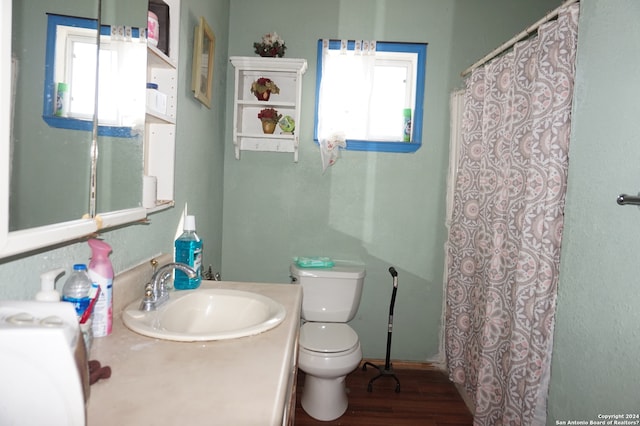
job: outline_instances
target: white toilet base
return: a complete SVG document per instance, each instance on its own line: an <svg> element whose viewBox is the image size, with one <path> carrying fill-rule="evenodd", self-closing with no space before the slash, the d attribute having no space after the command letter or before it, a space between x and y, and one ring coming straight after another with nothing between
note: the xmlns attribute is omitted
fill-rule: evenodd
<svg viewBox="0 0 640 426"><path fill-rule="evenodd" d="M301 399L301 404L305 412L317 420L326 421L337 419L346 411L348 403L345 385L345 377L357 368L362 358L362 350L359 342L349 350L335 354L325 354L315 353L304 348L300 348L299 352L298 367L306 374Z"/></svg>
<svg viewBox="0 0 640 426"><path fill-rule="evenodd" d="M316 377L308 374L305 377L304 386L301 399L301 405L305 412L315 419L322 421L329 421L334 420L343 415L347 408L348 402L345 385L345 376L329 379Z"/></svg>

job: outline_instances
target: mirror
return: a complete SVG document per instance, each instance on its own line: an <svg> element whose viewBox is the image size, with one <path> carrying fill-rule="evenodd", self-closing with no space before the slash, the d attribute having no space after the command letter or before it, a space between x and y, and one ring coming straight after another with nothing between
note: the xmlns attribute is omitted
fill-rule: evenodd
<svg viewBox="0 0 640 426"><path fill-rule="evenodd" d="M11 4L2 3L2 37L5 41L9 36L7 28L12 28L9 47L4 43L1 50L3 67L13 78L0 81L0 95L12 95L10 101L4 96L1 112L12 110L10 131L3 132L0 143L1 155L8 158L9 165L2 173L8 173L9 182L5 184L3 175L0 190L0 256L69 240L95 231L97 227L93 220L83 219L89 211L91 174L90 167L92 131L50 127L43 119L43 105L46 101L44 81L47 34L47 13L97 18L100 1L74 0L13 0ZM135 137L99 136L96 187L96 212L107 217L111 212L134 209L138 220L147 214L140 212L143 160L144 125L140 125ZM146 17L147 3L143 1L105 0L102 9L109 16L126 16L123 25L131 25L131 10L136 10L135 16ZM145 59L128 72L132 79L141 81L141 97L145 96L146 63ZM139 123L144 123L144 107L137 119ZM146 58L146 44L142 55L136 53L137 58ZM14 67L4 65L6 61L12 62Z"/></svg>
<svg viewBox="0 0 640 426"><path fill-rule="evenodd" d="M98 7L90 2L65 5L63 1L41 2L34 0L13 0L12 23L12 69L12 97L11 166L9 208L9 231L16 231L80 218L88 211L89 199L89 154L91 131L85 131L50 128L41 116L44 87L45 53L47 36L47 12L83 14L88 17L96 17Z"/></svg>

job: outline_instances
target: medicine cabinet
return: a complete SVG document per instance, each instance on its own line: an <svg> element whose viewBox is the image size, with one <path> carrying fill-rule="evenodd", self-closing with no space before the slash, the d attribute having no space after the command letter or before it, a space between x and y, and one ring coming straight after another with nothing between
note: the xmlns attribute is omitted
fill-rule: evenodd
<svg viewBox="0 0 640 426"><path fill-rule="evenodd" d="M166 96L166 110L162 113L148 108L139 140L115 137L101 148L97 178L99 198L97 211L93 216L87 206L89 181L91 131L84 130L85 140L74 142L78 149L73 158L66 156L63 165L59 159L55 163L47 153L39 155L47 167L36 165L39 179L23 184L36 193L54 193L54 202L42 202L38 208L44 211L59 211L59 207L76 200L78 212L59 218L54 217L42 225L10 227L10 199L19 195L11 186L17 167L12 139L14 103L12 96L15 92L16 80L26 79L39 94L31 96L42 105L43 81L43 66L30 66L28 60L21 64L19 54L25 52L39 52L38 60L44 62L46 17L47 12L90 17L96 13L96 5L84 0L69 0L51 3L38 0L14 0L0 3L0 258L11 256L78 239L101 230L145 219L149 213L171 207L174 196L174 154L177 104L177 75L180 11L180 0L164 0L170 11L170 44L167 54L151 46L146 48L146 69L141 70L148 81L156 83ZM146 22L147 1L102 0L103 10L112 22L120 20L124 25ZM39 114L42 109L36 107L31 121L41 129L33 135L33 140L41 143L42 152L52 148L54 143L64 143L72 138L71 132L78 134L80 130L50 129ZM141 206L143 173L157 177L157 192L159 201L155 207L148 209ZM64 169L78 174L74 179L81 182L81 190L72 191L52 180L53 175ZM25 31L19 27L30 20L43 30L27 31L27 36L18 40L18 58L13 57L11 49L16 49L16 38L11 31ZM118 195L118 191L129 191L126 195L130 207L120 208L110 200ZM119 160L134 151L138 151L125 168L117 169ZM121 185L122 176L126 176L133 185Z"/></svg>
<svg viewBox="0 0 640 426"><path fill-rule="evenodd" d="M235 70L233 129L233 139L236 159L240 159L240 152L244 150L293 153L294 161L298 161L299 136L301 100L302 77L308 67L305 59L286 58L242 57L234 56L229 59ZM264 109L274 108L283 118L289 117L284 129L277 124L274 134L264 133L258 114ZM259 100L251 90L252 84L261 78L268 78L279 87L279 93L272 93L268 100Z"/></svg>

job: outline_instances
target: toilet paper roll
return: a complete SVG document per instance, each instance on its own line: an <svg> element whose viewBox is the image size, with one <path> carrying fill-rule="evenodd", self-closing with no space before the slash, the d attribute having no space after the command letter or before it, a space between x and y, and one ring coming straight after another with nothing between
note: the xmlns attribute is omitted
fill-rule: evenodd
<svg viewBox="0 0 640 426"><path fill-rule="evenodd" d="M143 196L142 203L144 208L153 208L156 206L157 196L157 176L143 176Z"/></svg>

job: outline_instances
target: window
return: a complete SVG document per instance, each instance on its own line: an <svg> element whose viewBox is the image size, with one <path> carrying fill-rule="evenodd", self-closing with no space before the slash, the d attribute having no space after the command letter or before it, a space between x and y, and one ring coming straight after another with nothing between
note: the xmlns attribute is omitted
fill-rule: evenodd
<svg viewBox="0 0 640 426"><path fill-rule="evenodd" d="M314 138L316 142L340 133L346 137L347 149L354 150L400 152L414 152L421 146L426 56L426 43L399 43L337 40L318 40L318 69L316 87L316 110ZM407 120L411 130L404 136Z"/></svg>
<svg viewBox="0 0 640 426"><path fill-rule="evenodd" d="M50 126L55 127L80 130L92 130L93 118L95 102L96 50L96 35L97 21L92 19L79 18L49 14L48 21L43 110L43 118ZM130 72L133 67L146 67L146 45L138 41L139 30L135 28L102 26L100 41L98 107L99 134L108 136L131 137L136 135L144 117L145 99L145 82L130 76L141 74ZM64 108L64 114L57 114L56 97L60 82L66 83L67 90L65 94L68 98Z"/></svg>

